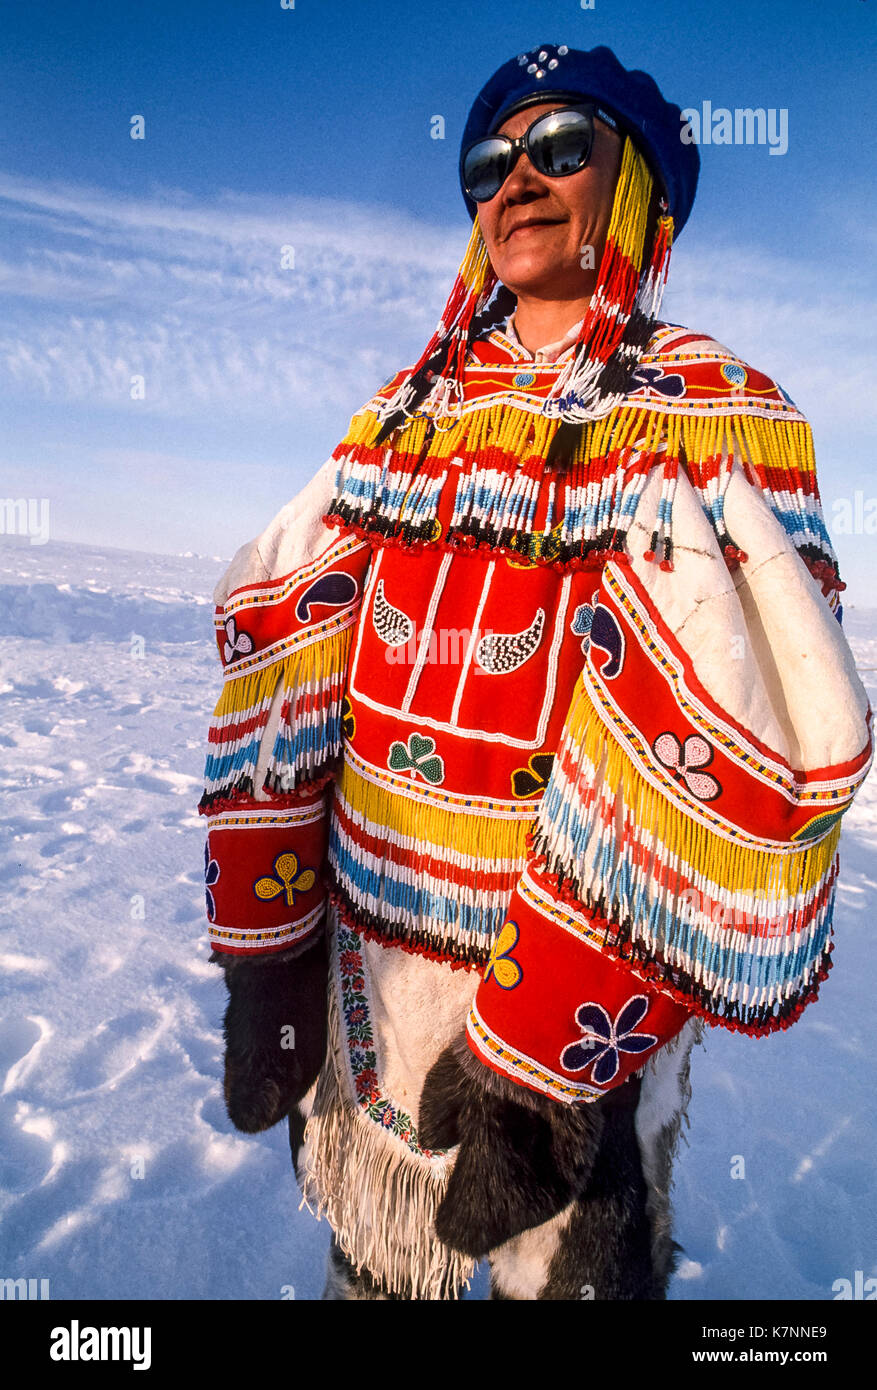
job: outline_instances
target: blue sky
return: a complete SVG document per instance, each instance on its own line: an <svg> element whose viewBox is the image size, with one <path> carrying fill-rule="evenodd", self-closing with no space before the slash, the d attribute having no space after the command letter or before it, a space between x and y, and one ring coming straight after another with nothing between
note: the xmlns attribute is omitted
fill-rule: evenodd
<svg viewBox="0 0 877 1390"><path fill-rule="evenodd" d="M770 107L788 110L789 150L777 158L764 146L705 146L698 201L674 255L664 315L713 335L780 380L812 421L828 521L836 499L873 496L875 260L877 249L874 184L875 0L708 5L681 0L598 0L586 11L574 0L425 4L264 0L38 4L6 0L0 12L0 382L0 495L50 498L53 536L134 548L227 555L256 532L311 477L343 433L349 416L387 375L419 352L445 299L469 226L456 181L457 145L471 98L501 61L540 42L611 46L626 65L645 67L682 106ZM838 533L835 538L854 601L867 602L876 537ZM146 140L129 139L133 115L145 117ZM446 140L430 139L430 119L444 116ZM145 399L130 400L130 378L145 377ZM281 267L281 247L294 247L294 266Z"/></svg>

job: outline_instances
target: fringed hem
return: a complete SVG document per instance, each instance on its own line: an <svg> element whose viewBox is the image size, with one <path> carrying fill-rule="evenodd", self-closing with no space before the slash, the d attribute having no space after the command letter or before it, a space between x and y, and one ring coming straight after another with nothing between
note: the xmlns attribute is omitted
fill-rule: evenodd
<svg viewBox="0 0 877 1390"><path fill-rule="evenodd" d="M742 741L735 753L733 733L713 792L730 791L744 811L732 822L708 810L687 784L668 778L658 752L657 729L674 727L652 712L664 697L662 687L649 688L653 667L650 657L637 667L641 647L630 645L625 653L626 688L607 696L589 661L575 691L534 829L527 836L530 872L537 870L550 899L566 903L597 924L601 949L639 971L711 1022L759 1036L789 1027L814 998L828 971L841 818L856 785L827 769L808 802L789 766L767 752L765 770L790 787L798 803L767 790L768 778L748 780L759 768L760 746ZM727 726L721 708L704 703L707 746L721 748ZM610 573L601 593L608 610L619 592ZM639 700L636 725L622 706Z"/></svg>
<svg viewBox="0 0 877 1390"><path fill-rule="evenodd" d="M345 1063L334 983L329 984L329 1049L305 1132L305 1145L301 1183L304 1200L315 1202L317 1220L325 1214L341 1249L359 1272L364 1269L387 1291L410 1299L447 1300L459 1298L461 1287L467 1287L476 1263L443 1245L432 1235L436 1212L445 1194L450 1166L444 1158L418 1159L405 1145L363 1114L348 1098L344 1085Z"/></svg>
<svg viewBox="0 0 877 1390"><path fill-rule="evenodd" d="M351 519L338 512L328 512L321 518L327 526L350 530L377 548L400 548L418 551L439 551L460 554L477 554L481 552L494 558L498 556L521 562L529 561L562 573L583 570L599 572L609 560L622 564L629 558L625 549L618 546L600 548L599 543L590 549L571 554L565 558L555 558L551 555L534 554L525 546L508 544L469 532L458 532L445 538L431 539L428 534L432 527L432 522L423 534L419 534L405 523L389 522L379 516L369 524ZM538 539L523 533L525 541Z"/></svg>
<svg viewBox="0 0 877 1390"><path fill-rule="evenodd" d="M587 904L577 897L568 881L562 881L559 875L545 871L545 854L536 853L528 866L532 873L550 886L554 897L572 907L605 933L600 948L605 954L629 967L634 975L653 984L710 1026L741 1032L753 1037L763 1037L791 1027L809 1004L818 998L819 986L827 978L832 965L833 941L829 938L822 954L813 964L814 975L795 997L782 1001L776 1012L767 1012L777 1006L748 1006L740 1000L717 999L714 993L679 967L666 962L657 951L633 936L631 921L613 922L606 916L605 903Z"/></svg>
<svg viewBox="0 0 877 1390"><path fill-rule="evenodd" d="M590 542L581 543L567 555L558 557L555 551L539 551L540 536L523 533L517 545L504 543L476 533L459 531L442 538L430 538L436 522L430 522L420 534L407 523L390 521L380 516L367 520L355 520L353 514L329 511L320 518L326 526L349 530L376 548L397 548L417 551L502 557L521 563L526 561L562 573L584 571L599 573L606 563L630 564L630 556L626 548L627 532L618 531ZM836 559L811 542L796 546L797 553L815 579L820 581L825 592L843 592L847 586L840 578ZM730 543L727 536L722 534L722 552L729 569L734 570L746 556ZM657 561L659 552L652 550L646 556ZM672 568L672 561L661 561L663 568Z"/></svg>
<svg viewBox="0 0 877 1390"><path fill-rule="evenodd" d="M816 975L795 999L782 1002L777 1012L767 1013L764 1008L749 1008L740 1001L718 1000L707 987L655 954L650 954L644 943L632 937L629 923L612 923L599 907L583 904L568 885L560 882L557 875L540 872L538 877L550 884L557 899L575 908L606 933L600 947L608 956L628 966L634 975L653 984L708 1025L759 1037L769 1036L792 1026L807 1006L818 998L820 984L828 977L832 964L833 943L829 940L822 958L816 964ZM479 972L488 961L489 950L476 950L461 943L444 942L432 934L416 932L400 935L395 927L371 913L355 908L330 876L327 892L342 923L368 940L448 965L452 970L467 969ZM537 871L545 862L544 855L536 855L529 867Z"/></svg>
<svg viewBox="0 0 877 1390"><path fill-rule="evenodd" d="M335 908L338 919L347 927L366 939L386 947L397 947L410 954L417 955L448 965L452 970L480 970L489 958L489 948L476 950L461 943L450 942L442 945L440 937L425 932L399 933L395 927L385 922L374 914L355 908L332 875L331 865L327 871L328 895Z"/></svg>
<svg viewBox="0 0 877 1390"><path fill-rule="evenodd" d="M325 873L328 895L335 907L338 917L344 925L367 939L388 947L399 947L410 954L419 955L449 965L452 970L465 969L480 969L488 962L490 947L477 948L463 942L446 939L437 934L416 929L402 934L394 924L386 922L376 914L354 905L342 889L330 863Z"/></svg>
<svg viewBox="0 0 877 1390"><path fill-rule="evenodd" d="M309 630L310 635L279 657L231 678L228 671L210 726L201 808L212 810L219 803L254 795L257 772L275 701L280 701L279 715L262 787L267 796L290 794L294 799L334 771L343 755L342 704L350 645L355 623L355 614L346 618L339 616Z"/></svg>
<svg viewBox="0 0 877 1390"><path fill-rule="evenodd" d="M337 759L334 766L321 776L301 783L292 791L274 792L267 784L263 787L261 796L257 798L253 793L252 779L249 786L239 786L229 791L222 791L211 794L204 793L198 806L199 814L212 816L226 812L234 812L246 809L267 811L297 807L307 798L325 789L337 776Z"/></svg>

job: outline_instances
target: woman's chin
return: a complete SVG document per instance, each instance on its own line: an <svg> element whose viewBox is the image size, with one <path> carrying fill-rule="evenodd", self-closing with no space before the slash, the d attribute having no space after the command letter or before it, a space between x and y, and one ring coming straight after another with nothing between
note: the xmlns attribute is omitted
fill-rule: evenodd
<svg viewBox="0 0 877 1390"><path fill-rule="evenodd" d="M518 297L567 302L571 299L588 298L593 291L595 278L593 274L583 273L577 263L575 268L578 274L573 274L567 269L558 273L557 265L553 263L551 267L514 265L498 275L503 284Z"/></svg>

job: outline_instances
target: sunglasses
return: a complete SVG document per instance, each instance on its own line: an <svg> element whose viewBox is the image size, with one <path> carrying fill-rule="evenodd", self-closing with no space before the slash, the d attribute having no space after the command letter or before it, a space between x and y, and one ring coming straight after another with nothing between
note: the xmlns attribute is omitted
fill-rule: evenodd
<svg viewBox="0 0 877 1390"><path fill-rule="evenodd" d="M565 177L580 171L587 165L592 155L595 115L613 129L618 129L616 120L593 103L561 108L541 116L532 123L522 136L515 139L502 135L485 136L468 147L461 160L462 180L467 194L478 204L494 198L524 152L538 173L554 178Z"/></svg>

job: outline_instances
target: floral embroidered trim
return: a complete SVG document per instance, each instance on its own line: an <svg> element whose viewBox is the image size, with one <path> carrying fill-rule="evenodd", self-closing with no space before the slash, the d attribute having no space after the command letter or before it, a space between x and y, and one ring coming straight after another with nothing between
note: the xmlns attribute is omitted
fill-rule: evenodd
<svg viewBox="0 0 877 1390"><path fill-rule="evenodd" d="M366 988L362 941L359 934L339 924L337 936L340 994L349 1060L357 1103L369 1118L400 1139L415 1154L428 1158L445 1151L424 1149L418 1142L416 1128L411 1116L380 1093L374 1037Z"/></svg>

